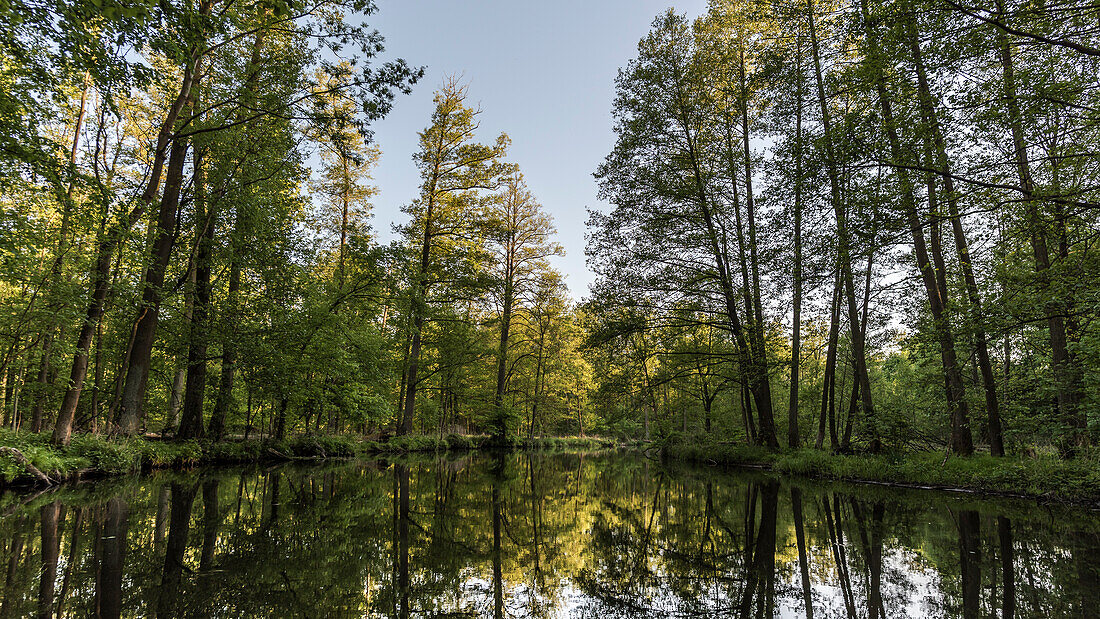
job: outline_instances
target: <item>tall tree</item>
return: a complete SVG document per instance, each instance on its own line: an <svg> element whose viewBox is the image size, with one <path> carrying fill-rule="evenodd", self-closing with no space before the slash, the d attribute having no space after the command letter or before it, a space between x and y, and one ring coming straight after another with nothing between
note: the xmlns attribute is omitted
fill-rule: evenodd
<svg viewBox="0 0 1100 619"><path fill-rule="evenodd" d="M802 36L800 27L795 34L795 55L794 78L796 82L794 107L796 118L793 153L795 163L793 180L794 192L792 208L793 212L793 223L792 322L790 388L790 394L788 412L788 446L797 449L800 445L799 418L799 397L801 354L801 332L803 285L803 243L802 236L803 192L803 149L802 145L804 77L802 63Z"/></svg>
<svg viewBox="0 0 1100 619"><path fill-rule="evenodd" d="M454 257L438 255L444 242L460 237L486 218L479 212L494 197L488 193L496 190L504 177L512 171L512 165L502 162L510 140L502 133L492 145L475 142L480 110L466 106L467 87L450 77L437 92L430 125L419 134L420 149L414 156L422 181L420 196L405 209L414 219L405 232L417 246L417 257L412 276L409 325L411 336L405 379L403 405L397 430L400 435L411 431L414 417L416 396L419 385L419 367L424 329L428 312L428 295L437 275L438 261Z"/></svg>
<svg viewBox="0 0 1100 619"><path fill-rule="evenodd" d="M707 92L702 88L707 68L693 52L693 37L689 23L681 16L669 11L654 21L654 31L639 44L639 57L619 76L615 108L617 141L614 149L597 172L602 196L616 207L609 215L593 214L589 225L596 229L589 244L589 255L607 266L606 275L625 295L640 301L657 290L677 290L672 281L686 282L680 293L703 293L697 286L703 281L714 284L705 294L717 294L729 328L737 344L740 369L744 373L760 417L761 436L766 445L777 447L767 366L761 340L749 333L746 322L763 329L750 294L743 309L739 307L737 290L752 290L746 271L739 286L732 265L726 231L734 226L733 217L739 206L723 199L726 194L717 188L718 168L726 169L727 161L708 158L708 152L721 151L722 135L706 122Z"/></svg>
<svg viewBox="0 0 1100 619"><path fill-rule="evenodd" d="M854 379L858 384L865 417L874 418L874 408L871 394L869 374L867 367L866 344L859 326L859 313L857 305L852 265L852 241L847 212L842 191L840 165L837 152L829 100L826 90L822 57L818 35L817 10L812 0L806 0L806 12L810 38L816 89L825 149L825 165L829 181L830 197L836 221L838 269L843 292L842 297L846 302L847 314L851 337ZM873 436L871 442L872 451L878 451L881 447L879 437Z"/></svg>
<svg viewBox="0 0 1100 619"><path fill-rule="evenodd" d="M964 230L958 198L939 113L932 93L921 47L919 28L916 16L911 16L908 25L908 40L916 73L922 121L924 125L922 134L928 150L933 151L929 158L933 167L937 168L942 184L959 265L964 278L966 294L971 316L971 323L977 363L980 370L985 397L989 427L990 449L994 456L1005 456L1000 409L986 331L986 318L982 309L982 302L968 241Z"/></svg>
<svg viewBox="0 0 1100 619"><path fill-rule="evenodd" d="M495 418L491 423L491 435L500 442L507 437L507 415L503 408L509 372L509 340L513 317L517 302L536 292L539 275L548 269L547 258L562 254L561 246L551 240L555 231L552 221L527 188L522 176L518 173L505 180L501 199L493 205L494 224L498 226L496 291L500 308L500 333L497 353L496 384L493 401Z"/></svg>
<svg viewBox="0 0 1100 619"><path fill-rule="evenodd" d="M1007 123L1011 137L1012 156L1018 179L1018 190L1025 209L1028 234L1041 293L1045 297L1043 308L1047 320L1058 407L1069 429L1069 441L1062 441L1064 451L1069 452L1087 442L1087 436L1081 430L1086 426L1079 410L1082 395L1080 377L1076 360L1070 351L1065 316L1067 308L1061 306L1059 295L1051 294L1049 282L1051 261L1045 221L1041 212L1042 200L1036 193L1029 152L1024 129L1024 118L1019 99L1015 62L1011 40L1004 28L998 28L996 36L996 45L1002 72L1003 103L1007 114ZM998 0L996 7L1002 18L1006 11L1004 0Z"/></svg>
<svg viewBox="0 0 1100 619"><path fill-rule="evenodd" d="M917 209L913 185L906 166L910 164L903 151L893 110L892 100L887 88L884 65L886 61L882 54L876 24L869 13L867 0L860 0L861 13L868 44L867 64L877 95L882 115L882 128L888 139L889 147L901 194L901 207L912 236L917 267L924 284L933 320L933 327L939 343L951 420L951 444L953 453L969 456L973 450L972 433L969 424L969 409L963 380L955 349L955 338L949 321L948 292L942 279L937 279L938 264L942 263L942 257L930 258L921 220Z"/></svg>

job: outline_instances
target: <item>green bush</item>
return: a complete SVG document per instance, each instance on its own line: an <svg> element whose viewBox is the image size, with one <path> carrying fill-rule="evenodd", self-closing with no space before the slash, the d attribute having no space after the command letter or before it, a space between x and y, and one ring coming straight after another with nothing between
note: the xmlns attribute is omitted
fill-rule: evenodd
<svg viewBox="0 0 1100 619"><path fill-rule="evenodd" d="M357 445L353 438L345 436L332 436L316 435L300 437L291 441L288 446L288 455L311 458L353 457L357 452Z"/></svg>
<svg viewBox="0 0 1100 619"><path fill-rule="evenodd" d="M139 469L142 463L142 454L136 440L112 441L100 436L90 435L74 435L69 445L65 450L68 454L87 459L90 468L108 474L119 474L133 472Z"/></svg>
<svg viewBox="0 0 1100 619"><path fill-rule="evenodd" d="M444 439L444 443L449 450L467 450L475 448L475 444L471 437L454 434L449 434Z"/></svg>
<svg viewBox="0 0 1100 619"><path fill-rule="evenodd" d="M583 437L567 436L565 437L546 437L527 439L522 441L517 444L524 449L538 451L594 450L614 445L612 443L589 437Z"/></svg>
<svg viewBox="0 0 1100 619"><path fill-rule="evenodd" d="M266 450L262 442L257 440L249 440L245 441L226 441L207 444L204 449L204 457L206 461L226 463L255 462L264 457Z"/></svg>
<svg viewBox="0 0 1100 619"><path fill-rule="evenodd" d="M202 445L196 441L173 442L153 441L138 441L138 448L141 454L141 461L144 466L150 468L160 468L193 466L206 460Z"/></svg>
<svg viewBox="0 0 1100 619"><path fill-rule="evenodd" d="M421 435L406 435L395 437L386 443L386 451L399 452L410 452L437 451L442 449L446 449L446 443L433 436Z"/></svg>

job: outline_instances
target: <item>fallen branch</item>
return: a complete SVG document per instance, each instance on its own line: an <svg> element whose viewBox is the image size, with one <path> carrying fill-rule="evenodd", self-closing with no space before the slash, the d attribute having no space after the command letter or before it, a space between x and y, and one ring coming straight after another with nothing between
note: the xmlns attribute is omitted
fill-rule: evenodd
<svg viewBox="0 0 1100 619"><path fill-rule="evenodd" d="M23 466L27 472L38 481L47 485L53 485L53 481L39 469L31 463L21 451L13 447L6 447L0 447L0 453L7 454L11 456L15 461Z"/></svg>

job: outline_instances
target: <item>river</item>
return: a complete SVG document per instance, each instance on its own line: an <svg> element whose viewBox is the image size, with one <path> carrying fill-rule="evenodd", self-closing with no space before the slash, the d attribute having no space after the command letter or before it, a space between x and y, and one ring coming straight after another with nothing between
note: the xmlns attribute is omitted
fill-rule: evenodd
<svg viewBox="0 0 1100 619"><path fill-rule="evenodd" d="M1094 512L1019 500L995 500L951 493L783 479L765 474L659 462L630 452L598 453L415 456L376 461L157 472L146 476L81 483L46 492L6 492L0 499L0 616L321 617L911 617L1023 617L1100 616L1100 520Z"/></svg>

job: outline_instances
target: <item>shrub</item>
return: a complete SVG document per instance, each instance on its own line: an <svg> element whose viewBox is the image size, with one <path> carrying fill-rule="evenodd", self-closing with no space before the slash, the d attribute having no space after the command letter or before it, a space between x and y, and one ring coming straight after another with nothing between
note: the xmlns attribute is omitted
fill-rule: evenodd
<svg viewBox="0 0 1100 619"><path fill-rule="evenodd" d="M452 450L468 450L474 448L475 444L471 437L455 434L449 434L444 439L444 443L447 449Z"/></svg>
<svg viewBox="0 0 1100 619"><path fill-rule="evenodd" d="M192 466L204 460L204 452L201 445L196 441L173 442L143 441L138 441L137 444L143 466L150 468L158 468Z"/></svg>
<svg viewBox="0 0 1100 619"><path fill-rule="evenodd" d="M251 462L260 460L265 452L263 443L257 440L246 440L248 441L218 442L207 444L204 450L204 456L207 461L228 463Z"/></svg>
<svg viewBox="0 0 1100 619"><path fill-rule="evenodd" d="M99 471L109 474L117 474L133 472L139 469L142 463L142 455L140 447L136 444L141 440L112 441L100 436L90 435L75 435L66 450L69 454L86 459L90 467Z"/></svg>
<svg viewBox="0 0 1100 619"><path fill-rule="evenodd" d="M428 451L436 451L442 449L446 449L446 443L432 436L422 435L406 435L395 437L386 443L386 451L405 452Z"/></svg>
<svg viewBox="0 0 1100 619"><path fill-rule="evenodd" d="M357 451L356 443L351 437L343 436L332 436L316 435L297 438L290 442L288 455L294 455L300 457L318 457L322 458L337 457L353 457Z"/></svg>

